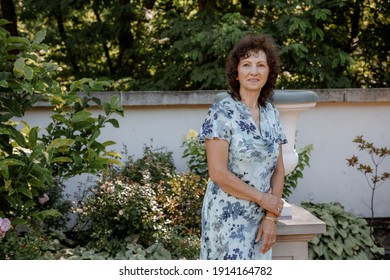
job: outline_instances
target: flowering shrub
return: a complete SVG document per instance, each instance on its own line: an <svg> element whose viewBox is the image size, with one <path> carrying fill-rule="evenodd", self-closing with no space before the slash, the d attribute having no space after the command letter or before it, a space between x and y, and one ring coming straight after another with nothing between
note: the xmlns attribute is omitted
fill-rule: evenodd
<svg viewBox="0 0 390 280"><path fill-rule="evenodd" d="M0 238L4 238L6 233L11 227L11 223L9 219L5 218L0 218Z"/></svg>
<svg viewBox="0 0 390 280"><path fill-rule="evenodd" d="M188 133L184 136L182 142L182 146L184 150L182 158L188 158L187 163L189 169L191 173L197 174L203 178L207 178L208 176L207 162L206 153L205 143L199 137L198 132L192 129L190 129Z"/></svg>
<svg viewBox="0 0 390 280"><path fill-rule="evenodd" d="M128 181L119 174L111 178L103 177L92 190L93 193L86 198L85 201L81 202L81 207L76 211L80 214L79 227L89 226L88 231L90 234L90 242L89 246L99 250L109 250L112 254L121 247L121 241L130 236L137 235L141 245L149 246L155 240L158 233L163 234L163 221L162 219L163 215L161 207L157 202L156 195L153 184L149 182L144 184Z"/></svg>
<svg viewBox="0 0 390 280"><path fill-rule="evenodd" d="M164 150L146 146L142 157L136 160L129 156L121 169L117 167L110 170L109 174L100 178L93 187L89 188L90 192L86 198L79 202L79 206L75 211L79 214L78 229L86 229L89 242L85 246L90 250L108 253L108 257L117 257L118 252L123 252L123 246L128 243L129 238L135 239L137 244L147 249L154 244L160 244L170 251L173 258L183 258L192 259L197 258L199 249L200 225L200 218L203 196L206 180L198 175L190 173L179 174L175 170L171 153Z"/></svg>

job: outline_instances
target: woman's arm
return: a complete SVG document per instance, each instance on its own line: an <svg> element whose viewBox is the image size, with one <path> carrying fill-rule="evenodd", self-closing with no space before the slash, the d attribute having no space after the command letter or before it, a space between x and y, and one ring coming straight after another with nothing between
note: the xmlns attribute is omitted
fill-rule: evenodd
<svg viewBox="0 0 390 280"><path fill-rule="evenodd" d="M206 149L208 165L208 170L210 178L214 182L226 192L236 197L250 201L256 202L260 206L276 216L281 214L276 210L282 208L283 202L279 196L271 193L264 193L247 184L231 172L228 169L228 141L215 138L206 140Z"/></svg>
<svg viewBox="0 0 390 280"><path fill-rule="evenodd" d="M283 193L284 185L284 181L285 171L283 159L282 145L279 145L279 154L277 164L276 164L274 172L271 178L271 185L272 193L280 198L282 197Z"/></svg>

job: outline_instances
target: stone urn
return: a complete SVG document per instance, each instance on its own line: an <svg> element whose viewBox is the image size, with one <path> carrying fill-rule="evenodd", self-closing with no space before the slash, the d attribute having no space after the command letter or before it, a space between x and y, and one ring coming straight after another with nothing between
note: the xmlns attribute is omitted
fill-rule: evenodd
<svg viewBox="0 0 390 280"><path fill-rule="evenodd" d="M298 154L295 148L295 140L297 129L297 122L302 112L315 107L319 96L313 91L305 90L276 90L274 94L274 105L279 111L281 120L288 142L287 144L283 145L283 157L285 169L285 176L294 170L298 163Z"/></svg>

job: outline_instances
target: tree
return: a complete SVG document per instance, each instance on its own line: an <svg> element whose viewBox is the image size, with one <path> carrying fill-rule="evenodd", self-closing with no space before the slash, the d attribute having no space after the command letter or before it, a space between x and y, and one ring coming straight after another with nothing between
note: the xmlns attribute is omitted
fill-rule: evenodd
<svg viewBox="0 0 390 280"><path fill-rule="evenodd" d="M44 0L23 0L16 5L20 31L27 35L33 30L48 29L47 43L50 47L49 57L61 65L62 71L58 72L58 77L63 83L83 77L99 77L114 81L114 90L151 90L221 89L225 87L224 65L227 53L240 36L249 32L270 33L275 39L281 50L283 69L279 84L280 88L328 88L363 87L385 87L389 85L388 54L390 43L387 34L389 30L389 4L383 0L358 0L344 1L332 0L276 1L266 0L250 1L246 0L190 1L172 0L168 1L124 0L68 0L56 2L48 2Z"/></svg>
<svg viewBox="0 0 390 280"><path fill-rule="evenodd" d="M123 115L123 111L117 98L113 98L109 103L102 104L100 100L90 95L93 90L103 90L106 82L101 82L90 79L83 79L72 83L66 90L53 79L53 74L56 69L56 65L46 62L42 54L49 48L41 42L45 39L45 31L38 32L31 41L25 38L12 36L1 26L10 23L3 19L0 23L0 82L0 218L8 217L13 224L37 225L48 217L56 216L60 213L52 209L43 209L39 207L38 198L52 186L55 180L62 180L83 173L96 173L106 170L110 164L119 164L117 153L106 149L115 142L109 141L102 143L98 141L101 129L108 124L118 127L117 119L112 118L113 114ZM39 101L49 102L53 106L52 121L44 132L38 127L31 127L23 118L26 111ZM94 103L105 112L94 118L88 108Z"/></svg>

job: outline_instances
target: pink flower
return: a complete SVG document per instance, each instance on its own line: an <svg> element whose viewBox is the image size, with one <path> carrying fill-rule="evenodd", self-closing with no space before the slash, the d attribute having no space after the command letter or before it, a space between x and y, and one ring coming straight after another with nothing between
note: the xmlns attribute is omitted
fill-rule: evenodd
<svg viewBox="0 0 390 280"><path fill-rule="evenodd" d="M43 205L44 204L48 201L49 201L49 196L46 194L44 194L38 198L38 200L39 204Z"/></svg>
<svg viewBox="0 0 390 280"><path fill-rule="evenodd" d="M11 228L11 224L9 220L10 219L4 218L0 218L0 238L3 238L8 230Z"/></svg>

